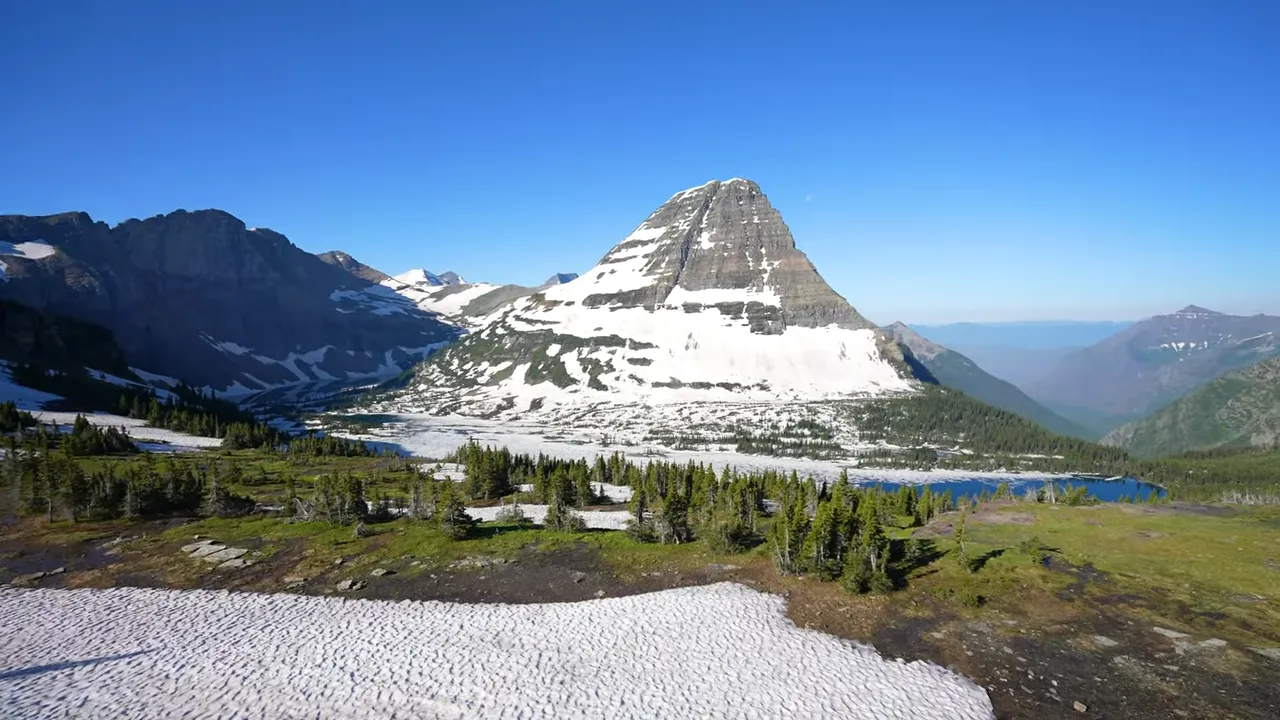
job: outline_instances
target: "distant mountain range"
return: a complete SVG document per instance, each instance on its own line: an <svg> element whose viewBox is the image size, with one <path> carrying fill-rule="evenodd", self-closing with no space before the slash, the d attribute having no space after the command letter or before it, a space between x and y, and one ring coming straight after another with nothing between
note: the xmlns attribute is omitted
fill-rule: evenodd
<svg viewBox="0 0 1280 720"><path fill-rule="evenodd" d="M1137 456L1155 456L1176 454L1191 450L1223 447L1274 446L1280 443L1280 357L1275 357L1244 369L1233 371L1200 387L1142 420L1124 425L1108 434L1102 443L1124 447Z"/></svg>
<svg viewBox="0 0 1280 720"><path fill-rule="evenodd" d="M1027 321L1023 322L966 322L946 324L911 324L911 328L925 337L967 357L989 374L1022 388L1046 375L1060 361L1075 351L1094 344L1121 331L1133 323L1126 321Z"/></svg>
<svg viewBox="0 0 1280 720"><path fill-rule="evenodd" d="M937 380L940 384L951 387L987 404L1007 410L1031 420L1059 434L1096 440L1097 435L1083 427L1069 421L1036 402L1012 384L991 375L962 354L930 341L903 323L898 322L885 328L900 342L906 345L912 353Z"/></svg>
<svg viewBox="0 0 1280 720"><path fill-rule="evenodd" d="M979 346L996 346L1038 349L1083 348L1101 341L1129 327L1134 322L1128 321L1025 321L1021 322L993 322L989 323L967 322L944 324L910 324L911 328L934 341L952 349Z"/></svg>
<svg viewBox="0 0 1280 720"><path fill-rule="evenodd" d="M1023 386L1029 395L1072 421L1103 432L1146 415L1221 375L1280 354L1280 317L1258 315L1245 317L1228 315L1192 305L1172 314L1156 316L1134 324L1101 342L1068 355L1041 378Z"/></svg>

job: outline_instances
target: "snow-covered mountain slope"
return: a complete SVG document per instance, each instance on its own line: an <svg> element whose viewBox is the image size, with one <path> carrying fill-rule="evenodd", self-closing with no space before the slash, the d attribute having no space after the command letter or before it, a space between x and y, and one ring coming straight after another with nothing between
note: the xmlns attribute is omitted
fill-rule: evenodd
<svg viewBox="0 0 1280 720"><path fill-rule="evenodd" d="M503 305L536 292L537 288L515 285L502 285L482 282L470 283L456 273L448 272L437 275L424 269L415 269L381 281L381 286L391 290L412 302L418 309L434 313L460 327L466 328L478 326L481 319ZM566 275L557 277L573 277Z"/></svg>
<svg viewBox="0 0 1280 720"><path fill-rule="evenodd" d="M468 414L544 412L570 405L637 403L641 404L798 402L912 392L917 364L892 338L861 316L825 283L795 243L787 226L754 182L739 179L713 182L675 194L611 250L593 268L571 282L552 285L498 308L471 334L422 363L407 387L384 398L381 405L401 409L440 409Z"/></svg>

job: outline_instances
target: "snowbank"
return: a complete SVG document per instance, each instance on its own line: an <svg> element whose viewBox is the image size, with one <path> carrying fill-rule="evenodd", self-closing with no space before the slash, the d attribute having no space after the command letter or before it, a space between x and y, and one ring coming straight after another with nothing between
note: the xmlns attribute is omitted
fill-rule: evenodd
<svg viewBox="0 0 1280 720"><path fill-rule="evenodd" d="M627 503L631 500L633 493L633 488L626 486L615 485L607 483L596 483L592 482L591 487L596 491L601 493L615 503ZM533 492L535 486L529 483L517 485L517 489L522 492Z"/></svg>
<svg viewBox="0 0 1280 720"><path fill-rule="evenodd" d="M60 396L23 386L13 382L10 370L10 365L4 361L0 361L0 402L11 401L20 409L27 410L36 410L43 407L44 403L62 399Z"/></svg>
<svg viewBox="0 0 1280 720"><path fill-rule="evenodd" d="M624 507L616 511L579 510L571 507L574 513L582 517L588 529L623 530L630 515ZM467 507L466 511L471 517L481 521L495 521L504 508L503 506L492 506L490 507ZM520 504L520 508L533 523L542 524L546 517L548 506L543 504ZM511 505L507 504L504 509L510 509Z"/></svg>
<svg viewBox="0 0 1280 720"><path fill-rule="evenodd" d="M885 660L872 649L794 626L784 615L784 600L734 584L723 583L644 595L561 604L471 605L436 602L385 602L318 597L121 588L109 590L0 590L0 700L7 718L83 717L144 718L270 717L274 718L475 717L617 718L632 717L805 717L994 718L988 694L973 682L935 665Z"/></svg>
<svg viewBox="0 0 1280 720"><path fill-rule="evenodd" d="M105 413L86 413L41 411L32 413L37 420L45 424L58 424L60 431L69 431L78 413L82 414L93 426L106 427L125 428L131 438L143 449L155 452L213 448L221 447L221 439L186 434L166 429L145 426L145 420Z"/></svg>

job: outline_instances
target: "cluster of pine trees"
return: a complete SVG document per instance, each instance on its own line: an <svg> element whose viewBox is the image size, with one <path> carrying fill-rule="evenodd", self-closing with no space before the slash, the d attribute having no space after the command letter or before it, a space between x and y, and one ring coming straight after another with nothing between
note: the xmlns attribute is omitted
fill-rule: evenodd
<svg viewBox="0 0 1280 720"><path fill-rule="evenodd" d="M31 413L18 409L15 403L11 401L0 402L0 433L13 433L36 425L37 421Z"/></svg>
<svg viewBox="0 0 1280 720"><path fill-rule="evenodd" d="M903 486L893 493L886 493L879 487L854 487L844 473L836 483L819 485L811 480L800 482L793 477L781 489L768 538L770 552L777 570L785 574L808 574L823 580L839 580L848 591L857 593L889 591L895 586L891 570L905 555L901 543L892 542L885 533L886 525L896 525L899 518L908 518L913 525L923 525L939 514L956 509L950 493L935 494L928 486L919 495L914 488Z"/></svg>
<svg viewBox="0 0 1280 720"><path fill-rule="evenodd" d="M148 518L203 513L223 516L245 514L253 509L254 501L225 490L235 465L220 466L216 459L205 465L193 463L178 464L167 457L156 462L151 454L142 455L140 461L106 463L88 470L78 463L68 444L44 443L36 437L20 445L14 438L7 438L4 456L0 463L0 487L8 505L23 512L46 515L47 519L98 520L121 518ZM85 423L91 432L100 432ZM45 435L50 440L59 436ZM74 433L60 437L74 437Z"/></svg>
<svg viewBox="0 0 1280 720"><path fill-rule="evenodd" d="M960 393L942 388L932 388L916 395L877 402L845 405L845 411L852 414L862 440L870 442L883 441L898 445L913 447L950 442L974 453L940 458L938 466L950 466L959 469L989 469L970 467L973 462L984 462L993 457L1014 467L1024 465L1040 471L1084 471L1107 472L1121 469L1128 459L1123 450L1053 433L1013 413L979 402Z"/></svg>
<svg viewBox="0 0 1280 720"><path fill-rule="evenodd" d="M1280 451L1270 448L1223 448L1214 450L1196 451L1173 457L1149 460L1132 461L1125 470L1128 474L1167 488L1172 496L1182 500L1211 501L1234 501L1238 498L1250 498L1249 502L1280 503Z"/></svg>
<svg viewBox="0 0 1280 720"><path fill-rule="evenodd" d="M224 447L231 449L274 447L288 439L286 435L260 422L251 414L235 404L181 383L169 389L167 399L161 400L153 389L136 386L117 385L83 374L50 371L35 365L25 364L12 367L14 382L66 398L78 406L144 420L151 426L204 437L224 438Z"/></svg>
<svg viewBox="0 0 1280 720"><path fill-rule="evenodd" d="M595 461L554 459L541 454L534 456L512 453L506 448L482 446L472 440L446 459L464 466L463 490L469 499L497 499L509 495L522 485L531 485L534 496L540 502L549 504L554 497L568 505L581 507L605 502L609 499L597 491L600 484L628 485L639 476L639 468L626 460L620 452L607 457L597 457Z"/></svg>
<svg viewBox="0 0 1280 720"><path fill-rule="evenodd" d="M430 474L418 474L406 484L406 495L392 498L382 492L368 494L368 479L358 474L346 473L341 475L329 474L314 478L308 493L300 493L295 478L287 478L282 512L287 516L305 520L322 521L335 524L357 524L357 532L367 522L385 522L400 516L432 523L457 540L466 537L476 522L466 513L465 500L452 479L439 479Z"/></svg>
<svg viewBox="0 0 1280 720"><path fill-rule="evenodd" d="M75 457L130 454L137 453L138 449L123 429L110 427L100 428L92 425L82 415L77 415L69 432L57 432L53 427L37 423L32 427L21 420L22 427L4 437L5 446L15 452L24 450L31 453L41 453L58 450Z"/></svg>
<svg viewBox="0 0 1280 720"><path fill-rule="evenodd" d="M533 484L535 497L549 505L547 527L575 529L570 506L591 496L592 482L631 486L629 533L640 540L677 544L703 538L716 553L739 552L766 541L778 570L790 574L809 574L827 580L840 579L851 591L862 592L892 588L890 569L899 554L884 532L886 524L900 524L902 517L919 526L957 506L949 492L938 494L926 486L921 493L906 485L891 494L878 487L864 488L853 485L844 473L836 483L823 483L775 472L739 473L726 466L718 473L707 464L651 462L641 468L617 453L590 463L511 454L509 450L469 443L452 456L467 467L467 491L480 498L487 489L495 498L512 489L488 478L523 479Z"/></svg>

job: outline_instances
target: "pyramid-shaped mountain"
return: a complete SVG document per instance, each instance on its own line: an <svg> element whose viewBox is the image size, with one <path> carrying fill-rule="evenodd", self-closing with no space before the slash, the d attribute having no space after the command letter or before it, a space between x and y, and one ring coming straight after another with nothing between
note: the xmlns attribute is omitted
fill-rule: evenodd
<svg viewBox="0 0 1280 720"><path fill-rule="evenodd" d="M827 285L795 242L781 216L754 182L738 179L715 181L675 194L578 279L549 287L498 309L476 331L423 363L399 397L400 402L467 412L525 411L579 403L641 403L803 401L911 392L918 366L896 341L862 316Z"/></svg>

